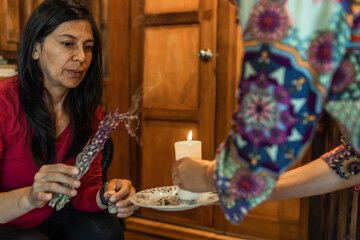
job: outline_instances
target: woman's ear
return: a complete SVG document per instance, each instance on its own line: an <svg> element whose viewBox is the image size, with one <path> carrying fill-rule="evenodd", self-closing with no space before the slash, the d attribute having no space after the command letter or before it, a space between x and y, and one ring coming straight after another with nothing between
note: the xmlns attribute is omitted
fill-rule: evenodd
<svg viewBox="0 0 360 240"><path fill-rule="evenodd" d="M40 53L41 47L40 49L40 44L39 42L35 42L32 53L32 57L34 60L38 60L40 55Z"/></svg>

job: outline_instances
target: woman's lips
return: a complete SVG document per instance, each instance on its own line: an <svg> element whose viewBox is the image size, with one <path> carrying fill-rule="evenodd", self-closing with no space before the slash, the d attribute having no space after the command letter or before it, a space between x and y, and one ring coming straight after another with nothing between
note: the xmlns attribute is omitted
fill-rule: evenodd
<svg viewBox="0 0 360 240"><path fill-rule="evenodd" d="M77 78L82 76L82 75L84 71L78 70L68 70L68 71L70 74L71 75L74 77L78 77Z"/></svg>

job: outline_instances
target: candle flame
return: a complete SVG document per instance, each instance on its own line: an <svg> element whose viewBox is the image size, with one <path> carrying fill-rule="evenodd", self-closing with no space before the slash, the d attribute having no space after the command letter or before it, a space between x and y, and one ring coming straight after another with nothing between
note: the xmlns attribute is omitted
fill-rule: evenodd
<svg viewBox="0 0 360 240"><path fill-rule="evenodd" d="M190 146L191 143L192 137L192 131L190 130L188 135L187 142Z"/></svg>
<svg viewBox="0 0 360 240"><path fill-rule="evenodd" d="M190 141L192 140L192 131L190 129L187 140Z"/></svg>

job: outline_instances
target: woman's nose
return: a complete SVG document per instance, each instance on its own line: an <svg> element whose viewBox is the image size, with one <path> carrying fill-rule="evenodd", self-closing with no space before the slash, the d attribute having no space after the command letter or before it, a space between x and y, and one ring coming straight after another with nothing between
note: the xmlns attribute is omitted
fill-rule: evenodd
<svg viewBox="0 0 360 240"><path fill-rule="evenodd" d="M83 47L79 47L75 53L73 57L73 61L84 62L86 59L85 51L84 51Z"/></svg>

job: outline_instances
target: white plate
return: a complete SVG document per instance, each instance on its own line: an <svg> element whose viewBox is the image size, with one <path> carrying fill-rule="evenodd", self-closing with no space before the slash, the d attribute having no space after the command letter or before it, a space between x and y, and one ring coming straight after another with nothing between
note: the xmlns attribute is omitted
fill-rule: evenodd
<svg viewBox="0 0 360 240"><path fill-rule="evenodd" d="M200 206L204 206L209 204L214 203L219 199L217 194L213 192L208 192L202 193L200 199L192 201L187 201L179 203L177 195L178 190L178 186L166 186L164 187L152 188L138 192L131 197L130 201L134 204L143 207L150 208L162 211L179 211L192 209Z"/></svg>

